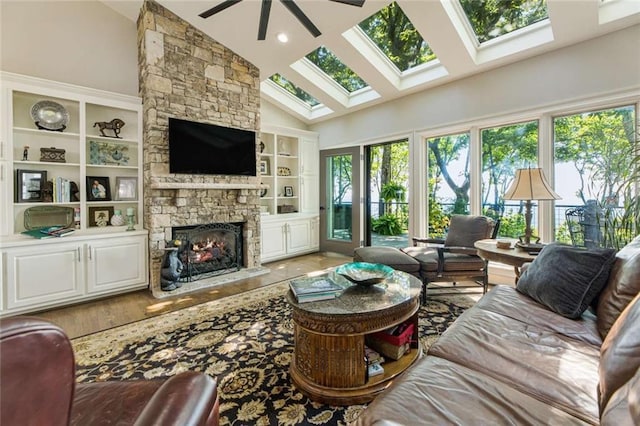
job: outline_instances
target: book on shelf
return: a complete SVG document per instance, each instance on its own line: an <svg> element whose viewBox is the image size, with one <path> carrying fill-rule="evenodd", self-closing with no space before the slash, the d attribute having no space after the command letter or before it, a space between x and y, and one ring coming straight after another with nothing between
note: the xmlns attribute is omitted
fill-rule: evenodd
<svg viewBox="0 0 640 426"><path fill-rule="evenodd" d="M31 230L26 230L21 232L21 234L29 236L35 238L40 239L55 238L57 238L53 235L46 234L41 232L41 229L33 229Z"/></svg>
<svg viewBox="0 0 640 426"><path fill-rule="evenodd" d="M72 234L75 230L75 229L62 226L52 226L48 227L45 227L29 231L24 231L23 234L32 236L38 238L61 237Z"/></svg>
<svg viewBox="0 0 640 426"><path fill-rule="evenodd" d="M344 288L327 277L306 277L291 280L289 283L291 290L298 303L331 299L337 297Z"/></svg>
<svg viewBox="0 0 640 426"><path fill-rule="evenodd" d="M75 229L61 226L53 226L51 227L43 228L39 231L44 234L53 236L57 237L61 237L69 235L75 232Z"/></svg>
<svg viewBox="0 0 640 426"><path fill-rule="evenodd" d="M367 371L368 377L371 377L379 375L384 374L384 369L381 364L377 362L372 362L374 363L369 363L367 367Z"/></svg>
<svg viewBox="0 0 640 426"><path fill-rule="evenodd" d="M377 363L381 364L385 362L385 360L383 356L378 352L371 348L367 346L365 346L365 355L368 364Z"/></svg>

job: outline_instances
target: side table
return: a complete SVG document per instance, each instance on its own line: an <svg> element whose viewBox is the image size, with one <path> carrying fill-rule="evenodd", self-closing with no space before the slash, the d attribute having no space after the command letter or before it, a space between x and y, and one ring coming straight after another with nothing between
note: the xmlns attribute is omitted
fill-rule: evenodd
<svg viewBox="0 0 640 426"><path fill-rule="evenodd" d="M494 239L485 239L477 241L474 245L477 250L479 256L486 261L492 261L513 266L516 277L516 284L519 279L521 272L521 267L526 263L531 262L537 257L521 249L516 247L505 249L497 248L497 241Z"/></svg>

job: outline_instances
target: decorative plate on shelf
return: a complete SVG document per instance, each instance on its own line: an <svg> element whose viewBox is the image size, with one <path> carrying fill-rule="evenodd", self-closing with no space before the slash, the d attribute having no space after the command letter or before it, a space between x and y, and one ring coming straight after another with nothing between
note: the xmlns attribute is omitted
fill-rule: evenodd
<svg viewBox="0 0 640 426"><path fill-rule="evenodd" d="M277 172L278 176L291 176L291 171L288 167L284 167L280 166L279 168L278 166Z"/></svg>
<svg viewBox="0 0 640 426"><path fill-rule="evenodd" d="M60 131L65 129L69 121L69 113L62 105L56 102L48 100L44 100L38 102L31 107L31 116L38 128Z"/></svg>
<svg viewBox="0 0 640 426"><path fill-rule="evenodd" d="M336 269L336 273L340 274L355 284L365 286L370 286L382 282L392 274L394 270L390 267L386 265L363 262L355 262L342 265Z"/></svg>

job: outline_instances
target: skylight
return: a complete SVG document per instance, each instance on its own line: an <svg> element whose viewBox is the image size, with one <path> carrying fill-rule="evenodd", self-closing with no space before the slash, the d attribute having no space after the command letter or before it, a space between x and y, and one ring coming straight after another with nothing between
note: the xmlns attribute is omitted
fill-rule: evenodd
<svg viewBox="0 0 640 426"><path fill-rule="evenodd" d="M280 75L281 74L276 73L269 77L269 79L299 99L307 104L311 107L314 107L320 104L318 100L308 93L302 89L298 87Z"/></svg>
<svg viewBox="0 0 640 426"><path fill-rule="evenodd" d="M548 18L546 0L511 0L507 1L493 0L460 0L460 3L475 34L479 43L483 43L490 40L533 24Z"/></svg>
<svg viewBox="0 0 640 426"><path fill-rule="evenodd" d="M358 24L359 26L401 72L435 59L436 56L398 5L394 2Z"/></svg>
<svg viewBox="0 0 640 426"><path fill-rule="evenodd" d="M353 71L343 63L340 59L324 46L320 47L307 55L305 56L331 78L350 93L368 86L368 84L363 80Z"/></svg>

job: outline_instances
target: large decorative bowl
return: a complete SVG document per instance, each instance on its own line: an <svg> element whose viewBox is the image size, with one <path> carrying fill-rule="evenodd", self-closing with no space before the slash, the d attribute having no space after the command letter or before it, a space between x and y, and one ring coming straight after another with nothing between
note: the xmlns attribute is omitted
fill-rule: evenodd
<svg viewBox="0 0 640 426"><path fill-rule="evenodd" d="M380 283L389 277L395 271L390 267L385 265L363 262L355 262L342 265L336 269L336 273L340 274L350 281L361 286L370 286Z"/></svg>

